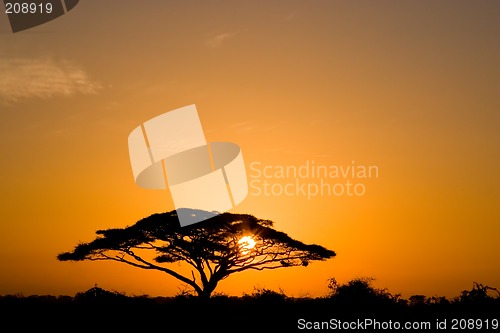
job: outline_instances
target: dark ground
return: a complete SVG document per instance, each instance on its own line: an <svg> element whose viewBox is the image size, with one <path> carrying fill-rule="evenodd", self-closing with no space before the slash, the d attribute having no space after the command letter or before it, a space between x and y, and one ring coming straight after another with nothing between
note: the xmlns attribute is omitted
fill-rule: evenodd
<svg viewBox="0 0 500 333"><path fill-rule="evenodd" d="M403 326L407 322L420 326L427 324L430 329L404 329L408 331L436 331L437 320L442 324L446 320L447 331L479 331L500 332L500 297L489 296L486 291L479 288L462 292L461 296L451 300L441 297L416 296L406 300L383 291L371 288L366 281L357 280L334 288L329 296L320 298L291 298L281 293L265 289L257 290L252 294L239 297L217 295L208 300L201 300L188 295L169 297L129 296L95 287L74 296L28 296L12 295L0 296L0 332L54 331L67 332L187 332L209 331L214 332L273 332L326 331L346 331L381 332L395 328L397 322ZM355 329L347 329L346 324ZM451 329L455 322L456 330ZM317 330L314 325L320 325Z"/></svg>

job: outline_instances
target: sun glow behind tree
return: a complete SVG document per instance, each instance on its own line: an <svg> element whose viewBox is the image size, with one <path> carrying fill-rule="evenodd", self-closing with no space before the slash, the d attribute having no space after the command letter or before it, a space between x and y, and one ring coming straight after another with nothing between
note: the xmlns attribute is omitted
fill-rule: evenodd
<svg viewBox="0 0 500 333"><path fill-rule="evenodd" d="M256 245L256 241L250 236L243 236L238 242L242 254L245 255L249 253L255 246Z"/></svg>

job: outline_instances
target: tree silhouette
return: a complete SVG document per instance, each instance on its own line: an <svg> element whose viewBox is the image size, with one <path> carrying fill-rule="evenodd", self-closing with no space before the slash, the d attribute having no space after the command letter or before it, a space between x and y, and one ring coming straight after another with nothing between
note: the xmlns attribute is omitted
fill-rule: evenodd
<svg viewBox="0 0 500 333"><path fill-rule="evenodd" d="M96 231L97 238L91 242L78 244L72 252L61 253L56 257L61 261L106 260L121 262L140 268L162 271L188 285L202 298L209 298L219 282L232 274L248 270L259 270L298 266L307 266L311 261L328 259L335 256L335 252L314 244L309 245L291 238L285 233L273 229L273 222L269 220L259 219L252 215L227 213L216 215L207 212L195 210L183 210L181 214L190 214L194 217L200 214L207 220L184 227L179 225L176 211L151 215L126 228L102 230ZM191 267L190 275L174 270L170 264L177 262L186 263Z"/></svg>

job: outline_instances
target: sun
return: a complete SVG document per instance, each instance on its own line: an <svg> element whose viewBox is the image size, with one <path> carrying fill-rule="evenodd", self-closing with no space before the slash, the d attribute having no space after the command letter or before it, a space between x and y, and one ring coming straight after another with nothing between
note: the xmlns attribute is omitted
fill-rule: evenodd
<svg viewBox="0 0 500 333"><path fill-rule="evenodd" d="M247 254L250 250L254 248L256 244L255 240L250 236L243 236L238 242L239 245L243 254Z"/></svg>

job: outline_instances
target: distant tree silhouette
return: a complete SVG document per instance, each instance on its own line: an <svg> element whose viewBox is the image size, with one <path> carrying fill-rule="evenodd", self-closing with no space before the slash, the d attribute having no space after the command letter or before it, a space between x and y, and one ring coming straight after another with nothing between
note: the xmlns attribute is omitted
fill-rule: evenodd
<svg viewBox="0 0 500 333"><path fill-rule="evenodd" d="M74 296L75 300L80 301L88 302L89 301L122 301L126 299L126 295L115 291L108 291L97 286L97 283L95 286L84 292L79 292Z"/></svg>
<svg viewBox="0 0 500 333"><path fill-rule="evenodd" d="M488 294L488 291L495 292L498 298L500 296L500 292L498 289L475 282L473 282L473 286L472 290L464 290L461 294L459 300L466 303L473 302L482 302L490 300L493 300L493 297Z"/></svg>
<svg viewBox="0 0 500 333"><path fill-rule="evenodd" d="M309 245L291 238L285 233L273 229L273 221L260 219L248 214L239 214L225 213L218 215L206 215L208 212L191 210L190 214L202 214L210 217L205 221L182 227L179 224L176 211L151 215L126 228L102 230L96 231L97 237L94 241L77 245L72 252L61 253L56 257L61 261L104 260L116 261L144 269L152 269L164 272L188 285L202 298L209 298L219 282L232 274L248 270L259 270L298 266L307 266L311 261L328 259L335 256L335 252L314 244ZM191 268L191 274L183 274L173 269L171 264L178 262L187 263ZM242 238L248 241L242 243Z"/></svg>

